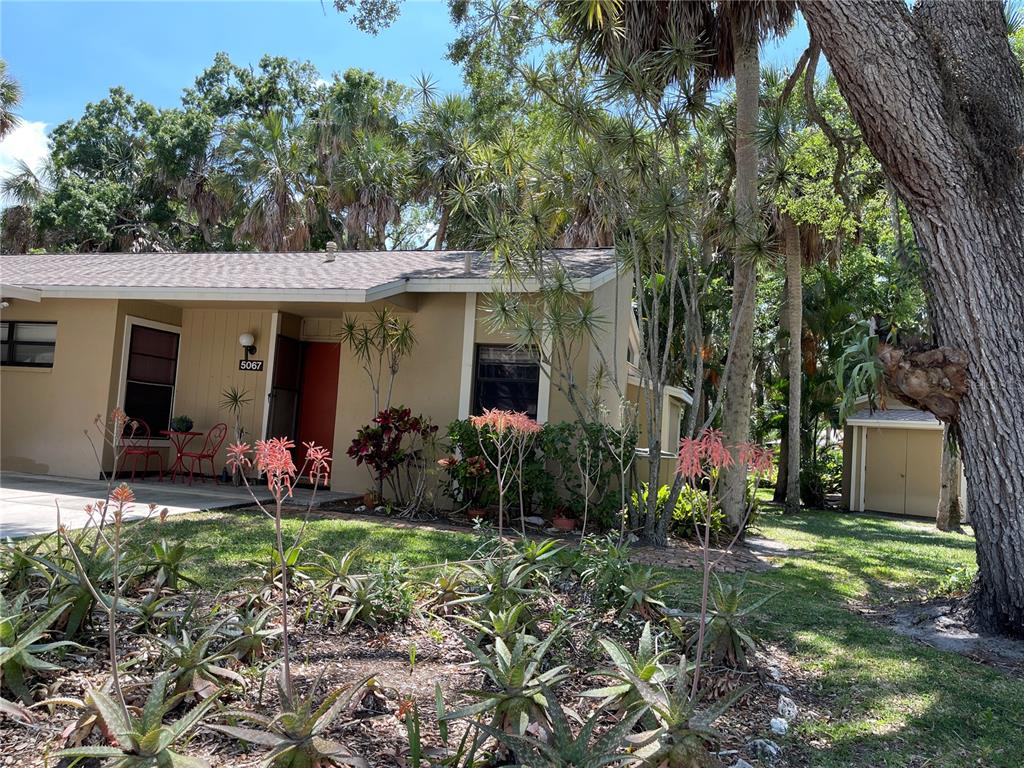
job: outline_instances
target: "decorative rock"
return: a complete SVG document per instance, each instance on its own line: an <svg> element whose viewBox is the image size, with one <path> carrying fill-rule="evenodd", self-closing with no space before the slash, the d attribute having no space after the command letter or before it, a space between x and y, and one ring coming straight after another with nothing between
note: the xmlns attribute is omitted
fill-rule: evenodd
<svg viewBox="0 0 1024 768"><path fill-rule="evenodd" d="M798 713L798 709L794 701L786 695L780 695L778 702L778 712L785 719L790 721L796 719Z"/></svg>
<svg viewBox="0 0 1024 768"><path fill-rule="evenodd" d="M781 717L772 718L770 722L770 728L773 733L777 735L785 735L788 731L788 723L786 719Z"/></svg>
<svg viewBox="0 0 1024 768"><path fill-rule="evenodd" d="M377 514L382 514L386 513L386 509L387 508L382 505L374 507L374 512Z"/></svg>
<svg viewBox="0 0 1024 768"><path fill-rule="evenodd" d="M774 741L767 739L754 739L746 745L746 750L754 756L760 759L772 760L781 754L781 749Z"/></svg>
<svg viewBox="0 0 1024 768"><path fill-rule="evenodd" d="M790 688L784 684L771 682L767 682L764 684L767 689L783 695L789 695L791 692Z"/></svg>
<svg viewBox="0 0 1024 768"><path fill-rule="evenodd" d="M782 673L779 667L773 665L767 667L767 671L774 681L779 681L782 679Z"/></svg>
<svg viewBox="0 0 1024 768"><path fill-rule="evenodd" d="M741 758L737 758L736 762L734 762L729 768L754 768L751 764L745 760Z"/></svg>
<svg viewBox="0 0 1024 768"><path fill-rule="evenodd" d="M355 513L363 513L367 511L367 509L366 505L358 505L354 510Z"/></svg>
<svg viewBox="0 0 1024 768"><path fill-rule="evenodd" d="M528 516L524 518L524 521L527 525L535 527L543 527L547 524L544 518L539 516Z"/></svg>

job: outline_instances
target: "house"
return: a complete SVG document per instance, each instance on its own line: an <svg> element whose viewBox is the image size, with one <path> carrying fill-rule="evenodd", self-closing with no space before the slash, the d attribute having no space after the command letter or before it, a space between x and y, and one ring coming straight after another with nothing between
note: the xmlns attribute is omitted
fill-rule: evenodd
<svg viewBox="0 0 1024 768"><path fill-rule="evenodd" d="M854 413L847 418L844 432L843 451L842 506L851 511L872 511L935 519L940 489L940 470L943 445L943 425L934 415L891 399L885 409L871 411L866 398L861 398ZM962 515L966 516L966 479L960 473Z"/></svg>
<svg viewBox="0 0 1024 768"><path fill-rule="evenodd" d="M99 469L83 434L98 416L118 407L150 424L154 442L169 460L167 439L157 433L176 415L188 415L200 431L231 419L221 406L223 390L231 385L249 394L241 419L249 440L282 434L328 446L335 456L331 484L334 490L363 491L370 476L344 454L356 431L374 416L371 384L349 347L338 340L344 317L387 307L409 318L417 341L396 378L392 401L425 415L440 427L490 406L527 411L542 423L576 418L564 393L541 371L534 354L487 327L485 295L494 288L490 256L477 252L429 251L282 253L58 254L0 256L0 287L3 352L0 368L0 464L7 470L96 478ZM576 381L585 381L603 358L624 392L627 387L631 280L620 275L611 249L564 249L547 255L560 262L578 292L590 295L604 322L599 340L584 347L571 363ZM601 393L613 422L619 409L615 388L606 384ZM662 433L677 441L679 406L666 409L666 419L676 419ZM535 291L537 286L528 282L520 290ZM215 464L224 466L224 447Z"/></svg>

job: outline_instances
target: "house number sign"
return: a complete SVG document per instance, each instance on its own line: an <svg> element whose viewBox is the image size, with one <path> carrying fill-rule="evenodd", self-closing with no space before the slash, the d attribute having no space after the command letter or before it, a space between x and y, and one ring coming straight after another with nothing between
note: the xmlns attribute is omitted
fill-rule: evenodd
<svg viewBox="0 0 1024 768"><path fill-rule="evenodd" d="M239 360L239 371L253 371L255 372L262 371L264 367L264 360Z"/></svg>

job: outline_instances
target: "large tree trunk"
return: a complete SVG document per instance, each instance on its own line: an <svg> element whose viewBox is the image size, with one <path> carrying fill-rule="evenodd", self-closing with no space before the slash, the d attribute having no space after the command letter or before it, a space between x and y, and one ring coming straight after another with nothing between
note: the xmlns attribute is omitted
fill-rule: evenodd
<svg viewBox="0 0 1024 768"><path fill-rule="evenodd" d="M760 78L758 45L756 39L745 41L740 32L740 25L736 25L738 31L734 34L736 95L735 198L736 220L738 232L734 258L731 322L735 333L729 356L722 410L722 427L726 444L731 446L749 441L753 366L753 338L757 267L750 243L755 236L758 225L757 168L758 154L755 138L757 125ZM729 523L735 527L742 526L745 508L746 468L738 464L722 472L719 484L720 498Z"/></svg>
<svg viewBox="0 0 1024 768"><path fill-rule="evenodd" d="M939 530L946 531L961 531L961 515L960 484L961 466L958 448L947 424L943 431L943 441L940 471L940 493L937 508L936 525Z"/></svg>
<svg viewBox="0 0 1024 768"><path fill-rule="evenodd" d="M786 472L786 487L785 508L786 512L798 512L800 508L800 466L801 462L800 439L802 380L802 254L799 228L790 216L784 214L782 223L784 232L786 255L786 323L789 341L788 354L788 421L787 426L788 450Z"/></svg>
<svg viewBox="0 0 1024 768"><path fill-rule="evenodd" d="M956 413L968 486L967 502L975 532L979 575L975 591L975 614L981 626L1024 637L1024 342L1024 283L1021 270L1024 244L1024 76L1009 47L1000 3L920 1L912 10L903 0L844 2L808 0L801 4L811 34L819 41L865 139L909 210L923 259L930 312L939 344L965 352L969 382Z"/></svg>

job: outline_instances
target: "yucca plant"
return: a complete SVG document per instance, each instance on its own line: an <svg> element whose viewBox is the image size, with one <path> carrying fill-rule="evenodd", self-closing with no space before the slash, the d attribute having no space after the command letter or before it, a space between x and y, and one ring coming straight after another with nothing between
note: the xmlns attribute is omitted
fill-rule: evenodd
<svg viewBox="0 0 1024 768"><path fill-rule="evenodd" d="M33 673L62 670L60 666L39 658L37 654L52 652L60 648L79 647L76 643L66 640L47 642L43 639L67 607L67 602L61 602L51 606L38 617L30 609L27 593L23 593L9 604L0 593L0 691L8 691L16 698L27 704L32 703L32 694L27 685L27 678Z"/></svg>
<svg viewBox="0 0 1024 768"><path fill-rule="evenodd" d="M732 584L725 585L715 573L714 583L710 591L710 605L707 613L704 643L712 663L747 669L747 654L756 650L758 642L746 625L749 617L777 593L772 592L744 605L746 585L745 576ZM695 646L698 641L698 631L694 631L688 641L688 646ZM700 614L691 614L687 617L700 621Z"/></svg>
<svg viewBox="0 0 1024 768"><path fill-rule="evenodd" d="M244 681L241 675L217 663L228 658L227 650L211 651L210 647L214 641L223 639L221 632L223 621L206 630L193 640L189 630L183 630L179 638L158 638L164 650L164 661L170 666L175 695L187 695L194 692L199 698L209 698L225 683L230 682L242 685Z"/></svg>
<svg viewBox="0 0 1024 768"><path fill-rule="evenodd" d="M522 735L531 722L546 730L551 730L547 712L549 704L541 687L555 685L566 677L566 665L560 665L547 670L543 669L544 658L553 642L562 634L557 629L541 642L525 632L518 633L510 645L500 638L495 639L492 652L488 653L471 640L463 637L463 642L476 659L475 665L489 681L492 689L468 691L478 702L445 715L444 721L471 717L488 712L492 713L490 727L506 732Z"/></svg>
<svg viewBox="0 0 1024 768"><path fill-rule="evenodd" d="M601 638L599 642L613 664L612 668L599 672L599 676L611 678L618 681L610 685L584 691L581 696L601 699L600 709L612 708L621 716L642 704L642 697L628 677L632 675L648 684L659 685L669 678L669 674L663 663L669 651L659 649L653 634L651 623L646 622L642 631L635 654L613 639Z"/></svg>
<svg viewBox="0 0 1024 768"><path fill-rule="evenodd" d="M602 712L596 712L583 724L578 733L574 733L572 725L553 691L547 686L541 686L541 693L549 704L551 727L546 740L506 732L484 724L478 726L481 731L495 738L513 753L515 764L535 768L597 768L613 764L625 766L640 763L632 753L637 745L628 741L631 732L647 710L646 706L635 707L614 725L595 738L594 734L602 720Z"/></svg>
<svg viewBox="0 0 1024 768"><path fill-rule="evenodd" d="M172 747L185 739L194 728L202 722L219 693L210 697L173 723L167 724L163 720L181 701L182 695L165 696L169 678L166 673L158 677L149 693L141 712L135 713L119 704L105 692L93 689L89 694L93 706L117 746L77 746L57 751L54 756L60 758L70 758L72 766L85 759L105 759L111 768L208 768L209 763L174 751Z"/></svg>
<svg viewBox="0 0 1024 768"><path fill-rule="evenodd" d="M316 707L314 697L319 680L307 697L290 700L283 684L279 680L279 692L283 710L273 717L267 717L250 712L238 711L223 712L221 716L235 718L256 724L258 728L209 723L206 727L253 745L269 747L270 751L261 762L262 766L277 768L326 768L330 766L349 766L364 768L369 765L363 758L354 754L344 744L326 737L326 732L347 708L366 683L368 678L353 685L339 687L330 693Z"/></svg>

